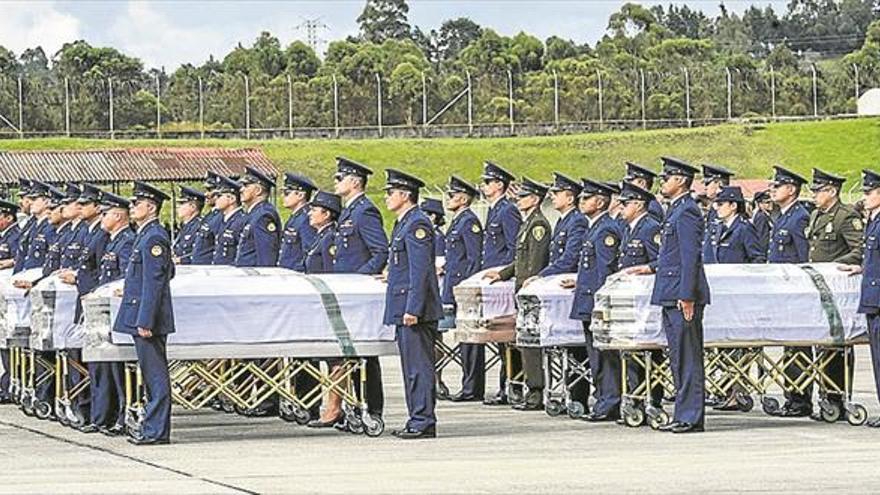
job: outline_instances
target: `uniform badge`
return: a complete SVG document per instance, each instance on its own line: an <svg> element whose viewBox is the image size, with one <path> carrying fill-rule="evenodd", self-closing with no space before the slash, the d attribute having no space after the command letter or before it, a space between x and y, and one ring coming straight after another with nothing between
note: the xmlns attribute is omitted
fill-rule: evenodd
<svg viewBox="0 0 880 495"><path fill-rule="evenodd" d="M417 228L414 234L416 238L416 239L421 240L426 238L427 234L427 232L422 228Z"/></svg>
<svg viewBox="0 0 880 495"><path fill-rule="evenodd" d="M661 244L661 234L658 232L659 233L655 234L654 239L653 239L656 244Z"/></svg>
<svg viewBox="0 0 880 495"><path fill-rule="evenodd" d="M860 232L863 228L863 227L861 219L855 217L852 221L852 225L855 230Z"/></svg>
<svg viewBox="0 0 880 495"><path fill-rule="evenodd" d="M830 223L826 225L825 232L828 233L833 233L833 224Z"/></svg>
<svg viewBox="0 0 880 495"><path fill-rule="evenodd" d="M151 254L155 257L161 256L163 251L161 246L157 245L156 245L151 248Z"/></svg>
<svg viewBox="0 0 880 495"><path fill-rule="evenodd" d="M474 222L471 229L474 234L479 234L481 231L481 229L479 225L475 223Z"/></svg>
<svg viewBox="0 0 880 495"><path fill-rule="evenodd" d="M532 229L532 234L536 241L538 241L542 240L546 233L546 229L542 226L537 226Z"/></svg>
<svg viewBox="0 0 880 495"><path fill-rule="evenodd" d="M335 245L331 245L328 250L330 255L334 257L335 257L336 253L337 250Z"/></svg>
<svg viewBox="0 0 880 495"><path fill-rule="evenodd" d="M273 222L269 222L267 226L267 230L270 232L275 232L277 228L275 224Z"/></svg>
<svg viewBox="0 0 880 495"><path fill-rule="evenodd" d="M616 243L616 239L611 235L607 235L604 241L604 242L607 247L613 247Z"/></svg>

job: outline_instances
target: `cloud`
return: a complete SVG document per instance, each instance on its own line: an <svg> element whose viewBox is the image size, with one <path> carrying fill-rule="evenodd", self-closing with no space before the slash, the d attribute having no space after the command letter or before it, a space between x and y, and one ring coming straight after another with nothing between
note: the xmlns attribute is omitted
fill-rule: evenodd
<svg viewBox="0 0 880 495"><path fill-rule="evenodd" d="M2 6L2 15L0 15L0 45L12 50L18 55L27 48L41 46L50 58L64 43L81 38L81 27L80 22L75 16L59 11L55 2L4 2Z"/></svg>

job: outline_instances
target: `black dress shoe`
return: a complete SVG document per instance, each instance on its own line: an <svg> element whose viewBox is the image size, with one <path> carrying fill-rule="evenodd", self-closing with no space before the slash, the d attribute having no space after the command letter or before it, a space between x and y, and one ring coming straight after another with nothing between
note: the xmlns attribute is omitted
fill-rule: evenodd
<svg viewBox="0 0 880 495"><path fill-rule="evenodd" d="M307 423L307 427L320 429L323 428L331 428L338 423L343 422L344 418L341 414L340 416L328 421L324 421L319 418L319 419L312 420Z"/></svg>
<svg viewBox="0 0 880 495"><path fill-rule="evenodd" d="M717 404L713 406L713 410L718 411L739 411L740 409L739 405L735 397L729 399L722 403Z"/></svg>
<svg viewBox="0 0 880 495"><path fill-rule="evenodd" d="M1 398L0 396L0 405L13 404L14 402L10 397L6 396L2 396Z"/></svg>
<svg viewBox="0 0 880 495"><path fill-rule="evenodd" d="M584 421L591 422L610 422L618 420L618 415L614 414L606 413L600 413L592 412L585 415L580 418Z"/></svg>
<svg viewBox="0 0 880 495"><path fill-rule="evenodd" d="M874 419L867 422L865 426L872 428L880 428L880 417Z"/></svg>
<svg viewBox="0 0 880 495"><path fill-rule="evenodd" d="M134 445L141 446L162 445L166 445L170 444L170 439L162 439L150 438L138 437L136 438L129 438L128 442Z"/></svg>
<svg viewBox="0 0 880 495"><path fill-rule="evenodd" d="M94 424L89 424L81 426L78 430L79 432L87 434L96 433L100 431L100 427Z"/></svg>
<svg viewBox="0 0 880 495"><path fill-rule="evenodd" d="M520 411L538 411L544 409L543 403L539 402L524 402L522 403L516 404L512 406L512 409Z"/></svg>
<svg viewBox="0 0 880 495"><path fill-rule="evenodd" d="M483 404L489 406L500 406L509 405L508 399L506 395L499 395L501 394L483 400Z"/></svg>
<svg viewBox="0 0 880 495"><path fill-rule="evenodd" d="M114 437L118 436L122 436L125 432L125 427L122 425L116 424L111 427L105 427L103 426L99 428L100 433L106 436Z"/></svg>
<svg viewBox="0 0 880 495"><path fill-rule="evenodd" d="M392 432L392 435L400 439L406 440L421 439L436 438L436 429L432 427L425 430L416 430L408 428L401 430L396 430Z"/></svg>
<svg viewBox="0 0 880 495"><path fill-rule="evenodd" d="M782 417L807 417L811 416L812 412L812 408L808 406L797 406L790 404L785 404L779 411L778 415Z"/></svg>
<svg viewBox="0 0 880 495"><path fill-rule="evenodd" d="M461 394L463 393L459 393L452 396L447 399L451 402L480 402L483 400L476 396L467 395Z"/></svg>
<svg viewBox="0 0 880 495"><path fill-rule="evenodd" d="M659 431L669 432L678 427L684 423L681 423L676 421L672 421L664 425L659 426L657 429Z"/></svg>
<svg viewBox="0 0 880 495"><path fill-rule="evenodd" d="M676 424L676 425L669 430L673 433L689 433L704 432L704 424L693 424L682 422Z"/></svg>

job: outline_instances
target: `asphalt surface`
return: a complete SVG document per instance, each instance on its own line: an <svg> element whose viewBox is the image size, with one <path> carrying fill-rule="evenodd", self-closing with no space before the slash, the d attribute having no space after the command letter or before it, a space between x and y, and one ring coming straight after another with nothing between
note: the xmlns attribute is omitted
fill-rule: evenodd
<svg viewBox="0 0 880 495"><path fill-rule="evenodd" d="M172 446L136 447L119 438L83 434L64 427L25 416L14 406L0 406L0 493L456 493L631 493L756 492L793 493L838 491L867 493L880 491L880 429L769 417L757 409L748 413L709 413L705 434L677 435L608 424L591 424L537 412L528 413L473 404L439 404L439 439L404 443L387 433L405 420L399 365L395 357L383 358L388 429L382 437L374 439L329 430L315 431L273 418L246 418L207 410L189 411L174 409ZM879 414L866 347L858 348L854 399L868 407L872 417ZM446 381L455 384L457 376L447 372Z"/></svg>

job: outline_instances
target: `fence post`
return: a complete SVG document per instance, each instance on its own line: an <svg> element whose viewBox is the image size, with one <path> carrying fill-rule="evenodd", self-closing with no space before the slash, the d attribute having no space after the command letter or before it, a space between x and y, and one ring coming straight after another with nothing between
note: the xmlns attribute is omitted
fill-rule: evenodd
<svg viewBox="0 0 880 495"><path fill-rule="evenodd" d="M858 65L854 63L852 65L854 72L855 99L856 107L856 113L858 113L858 100L860 96L860 92L859 69Z"/></svg>
<svg viewBox="0 0 880 495"><path fill-rule="evenodd" d="M334 109L334 133L336 138L338 138L340 133L339 126L339 116L338 93L338 84L337 79L335 74L332 75L333 87Z"/></svg>
<svg viewBox="0 0 880 495"><path fill-rule="evenodd" d="M727 91L727 119L728 121L732 119L732 76L731 72L729 68L725 66L726 77Z"/></svg>
<svg viewBox="0 0 880 495"><path fill-rule="evenodd" d="M199 116L200 136L201 140L205 138L204 113L203 90L203 81L201 75L198 78L198 94Z"/></svg>
<svg viewBox="0 0 880 495"><path fill-rule="evenodd" d="M817 77L817 73L816 69L815 64L811 63L810 67L812 75L812 89L813 111L813 116L818 118L818 100Z"/></svg>
<svg viewBox="0 0 880 495"><path fill-rule="evenodd" d="M683 68L685 83L685 100L686 118L687 126L692 127L691 113L690 104L690 84L689 71L687 67Z"/></svg>
<svg viewBox="0 0 880 495"><path fill-rule="evenodd" d="M646 115L645 92L645 78L644 71L641 67L639 70L640 78L640 98L641 114L642 126L645 130L647 126L646 119Z"/></svg>
<svg viewBox="0 0 880 495"><path fill-rule="evenodd" d="M293 101L292 80L290 74L287 74L288 98L288 135L291 140L293 137Z"/></svg>
<svg viewBox="0 0 880 495"><path fill-rule="evenodd" d="M508 86L509 118L510 134L513 135L515 131L514 114L513 91L513 85L512 72L508 68L507 72L508 80Z"/></svg>
<svg viewBox="0 0 880 495"><path fill-rule="evenodd" d="M554 126L556 131L559 132L559 98L558 77L558 73L554 68L553 72L554 84Z"/></svg>
<svg viewBox="0 0 880 495"><path fill-rule="evenodd" d="M110 136L111 140L115 139L114 120L114 104L112 78L107 78L108 83L109 103L109 126Z"/></svg>
<svg viewBox="0 0 880 495"><path fill-rule="evenodd" d="M427 126L427 97L426 80L424 71L421 72L422 92L422 126L425 127Z"/></svg>
<svg viewBox="0 0 880 495"><path fill-rule="evenodd" d="M157 74L155 78L156 94L156 127L157 137L161 139L161 97L160 76Z"/></svg>
<svg viewBox="0 0 880 495"><path fill-rule="evenodd" d="M598 91L598 101L599 123L599 129L601 130L603 126L604 119L603 104L603 89L602 76L600 71L596 68Z"/></svg>
<svg viewBox="0 0 880 495"><path fill-rule="evenodd" d="M376 73L375 75L377 83L377 115L378 133L379 137L383 136L382 119L382 88L381 77L379 73Z"/></svg>
<svg viewBox="0 0 880 495"><path fill-rule="evenodd" d="M70 116L69 93L69 80L66 76L64 79L65 95L65 132L67 137L70 137L71 133L70 128Z"/></svg>
<svg viewBox="0 0 880 495"><path fill-rule="evenodd" d="M776 117L776 96L775 73L774 66L770 66L771 88L771 114L774 121Z"/></svg>
<svg viewBox="0 0 880 495"><path fill-rule="evenodd" d="M19 137L22 138L24 137L23 132L23 87L22 78L20 75L18 78L18 125Z"/></svg>
<svg viewBox="0 0 880 495"><path fill-rule="evenodd" d="M245 93L245 109L246 139L250 139L251 130L250 127L250 100L249 81L249 77L246 75L244 75Z"/></svg>
<svg viewBox="0 0 880 495"><path fill-rule="evenodd" d="M472 93L471 76L469 70L466 70L467 88L467 108L468 128L468 132L471 136L473 132L473 118L472 114L473 102Z"/></svg>

